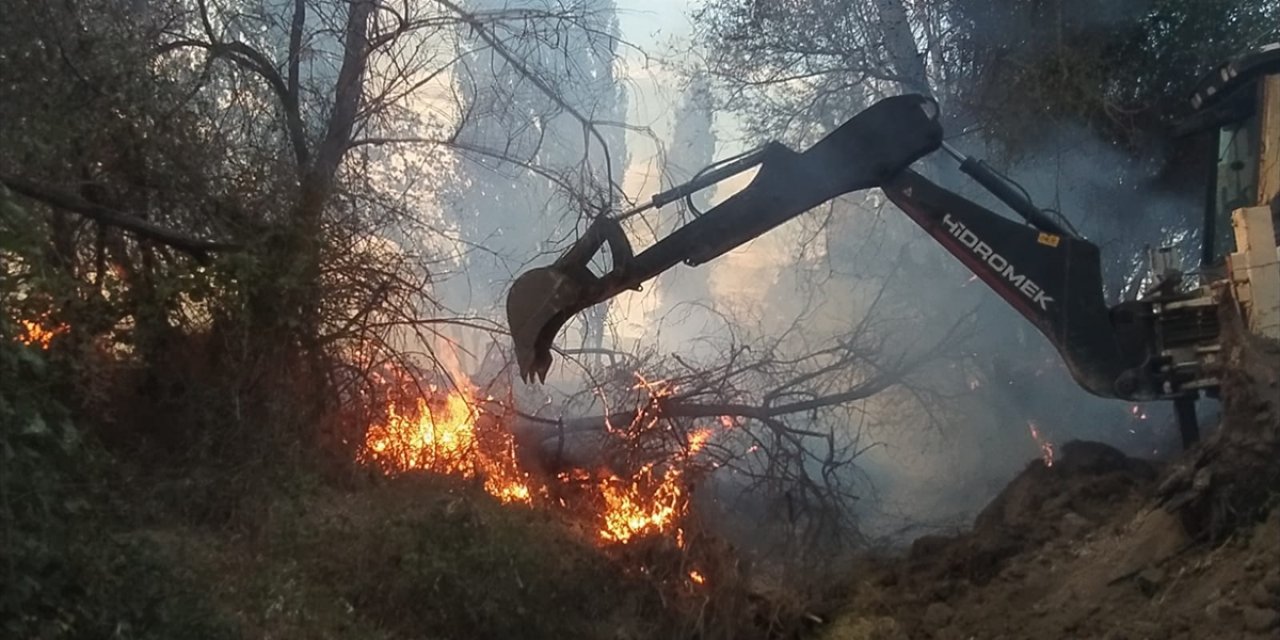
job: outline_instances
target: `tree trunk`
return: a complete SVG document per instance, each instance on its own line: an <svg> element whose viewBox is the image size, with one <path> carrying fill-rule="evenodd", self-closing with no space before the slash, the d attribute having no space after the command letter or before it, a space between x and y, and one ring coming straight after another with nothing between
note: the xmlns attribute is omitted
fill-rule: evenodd
<svg viewBox="0 0 1280 640"><path fill-rule="evenodd" d="M919 51L911 27L906 8L901 0L873 0L880 20L885 50L904 90L925 95L933 95L928 79L923 54Z"/></svg>

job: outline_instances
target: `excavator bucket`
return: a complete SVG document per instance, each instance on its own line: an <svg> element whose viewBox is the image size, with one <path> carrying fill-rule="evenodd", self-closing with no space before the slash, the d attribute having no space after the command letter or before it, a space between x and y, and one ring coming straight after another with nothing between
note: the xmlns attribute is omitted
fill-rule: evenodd
<svg viewBox="0 0 1280 640"><path fill-rule="evenodd" d="M573 315L652 278L681 262L692 265L708 262L820 204L842 194L884 185L915 161L940 147L942 138L936 103L924 96L906 95L886 98L865 109L800 154L774 141L745 157L704 172L697 180L657 195L648 204L614 218L603 216L595 220L581 239L550 266L532 269L516 278L505 303L521 379L544 381L552 360L551 352L556 334ZM619 221L642 210L668 203L758 164L761 168L748 186L633 257L631 248ZM586 265L607 242L612 259L612 270L598 277Z"/></svg>
<svg viewBox="0 0 1280 640"><path fill-rule="evenodd" d="M575 280L572 273L558 269L554 266L531 269L517 277L509 291L506 303L507 319L515 347L518 368L523 381L530 382L534 376L543 383L551 364L551 349L555 336L571 315L566 310L575 308L587 284Z"/></svg>
<svg viewBox="0 0 1280 640"><path fill-rule="evenodd" d="M608 296L607 288L620 282L625 268L632 258L631 247L619 223L612 219L603 217L596 220L570 250L549 266L534 268L519 275L513 283L506 300L508 325L514 342L518 367L522 380L529 383L535 376L543 383L552 361L551 352L555 336L573 315ZM605 243L609 246L614 270L604 278L596 277L586 265Z"/></svg>

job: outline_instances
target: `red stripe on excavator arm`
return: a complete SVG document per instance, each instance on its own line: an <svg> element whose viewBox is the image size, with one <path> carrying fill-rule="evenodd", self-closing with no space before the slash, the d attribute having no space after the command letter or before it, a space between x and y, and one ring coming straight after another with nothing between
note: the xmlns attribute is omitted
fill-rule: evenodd
<svg viewBox="0 0 1280 640"><path fill-rule="evenodd" d="M1031 305L1019 291L1004 280L985 263L981 261L942 226L940 221L919 210L913 203L894 200L895 205L932 237L971 272L1016 310L1035 325L1041 332L1051 336L1052 329L1041 312Z"/></svg>

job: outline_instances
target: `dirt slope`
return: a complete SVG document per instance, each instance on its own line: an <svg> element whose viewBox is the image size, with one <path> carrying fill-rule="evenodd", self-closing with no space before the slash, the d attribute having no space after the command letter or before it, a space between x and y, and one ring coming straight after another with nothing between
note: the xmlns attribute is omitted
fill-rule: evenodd
<svg viewBox="0 0 1280 640"><path fill-rule="evenodd" d="M1032 464L979 516L972 532L955 538L921 538L904 558L866 561L857 569L864 577L855 589L850 606L826 632L827 639L972 638L1280 638L1280 510L1273 510L1266 522L1246 528L1220 545L1195 544L1172 513L1143 506L1144 495L1155 488L1156 473L1149 466L1096 443L1068 443L1062 462L1048 469L1039 461Z"/></svg>
<svg viewBox="0 0 1280 640"><path fill-rule="evenodd" d="M1210 438L1164 468L1156 468L1098 443L1068 442L1052 469L1033 461L976 519L972 531L956 537L927 537L916 541L908 554L893 558L866 558L853 570L858 579L846 607L824 631L826 640L1079 638L1084 639L1278 639L1280 629L1280 347L1235 333L1224 351L1230 362L1223 389L1224 424Z"/></svg>

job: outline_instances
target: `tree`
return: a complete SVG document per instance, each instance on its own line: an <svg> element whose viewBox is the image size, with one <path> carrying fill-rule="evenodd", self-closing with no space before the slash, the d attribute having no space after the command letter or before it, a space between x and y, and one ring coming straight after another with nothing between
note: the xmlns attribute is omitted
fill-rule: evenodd
<svg viewBox="0 0 1280 640"><path fill-rule="evenodd" d="M1127 3L1014 0L995 2L953 1L946 3L946 15L955 26L950 44L955 64L963 70L965 107L986 129L986 136L1014 151L1034 149L1043 131L1065 123L1080 126L1124 151L1137 154L1168 153L1158 147L1170 144L1168 125L1184 111L1183 102L1191 84L1210 68L1232 56L1274 40L1280 33L1274 3L1245 0L1211 3L1182 0L1148 0Z"/></svg>
<svg viewBox="0 0 1280 640"><path fill-rule="evenodd" d="M497 307L511 278L533 258L544 256L564 238L573 236L582 216L599 214L582 207L611 207L617 196L615 190L625 166L625 147L618 124L625 120L625 98L613 76L612 63L617 43L617 24L611 2L593 2L584 6L585 28L554 44L544 40L545 32L532 26L513 25L496 34L519 59L517 65L490 48L473 49L473 44L463 40L458 85L463 120L457 139L467 147L494 153L473 152L460 168L460 179L450 204L464 248L462 287L471 291L457 300L463 307L486 313ZM497 11L495 3L475 2L472 10L482 14ZM537 68L538 78L545 78L551 93L536 85L527 72ZM533 9L541 4L533 0L517 6L501 3L506 10ZM584 126L600 126L599 140L587 134ZM580 122L567 109L581 114L588 122Z"/></svg>
<svg viewBox="0 0 1280 640"><path fill-rule="evenodd" d="M518 59L496 31L524 32L529 42L581 33L608 42L582 7L544 7L477 14L450 2L417 3L388 0L301 0L261 3L238 0L156 0L139 4L104 1L56 4L19 1L6 8L0 69L0 181L48 223L38 237L45 250L10 263L34 284L49 267L63 274L66 287L57 291L32 284L3 303L70 325L67 356L78 362L106 350L144 379L133 389L131 377L85 374L86 379L119 381L119 395L161 398L139 421L183 455L235 464L252 458L267 466L329 443L323 435L343 413L366 400L371 373L388 360L405 361L443 319L423 315L430 250L443 227L421 208L452 167L442 152L479 153L455 131L462 120L437 116L443 102L429 98L457 69L457 43L466 38L510 63ZM531 85L554 101L559 91L545 80L554 71L512 63ZM329 434L340 445L350 434Z"/></svg>

